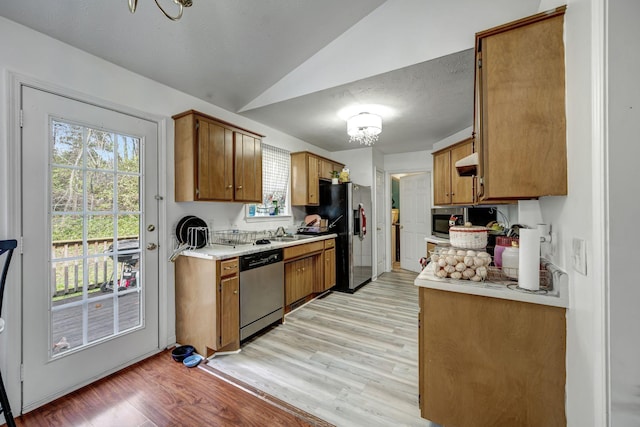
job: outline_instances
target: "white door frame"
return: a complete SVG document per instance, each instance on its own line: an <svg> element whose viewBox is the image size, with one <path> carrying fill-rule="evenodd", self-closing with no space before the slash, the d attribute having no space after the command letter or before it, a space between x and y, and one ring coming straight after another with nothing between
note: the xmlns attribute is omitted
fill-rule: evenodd
<svg viewBox="0 0 640 427"><path fill-rule="evenodd" d="M20 86L24 84L84 102L130 115L156 123L158 131L158 194L165 199L166 189L166 134L167 118L143 112L66 88L61 87L10 71L7 75L8 87L7 124L7 142L4 153L0 150L0 154L6 154L4 162L0 164L5 170L4 175L0 177L0 196L5 192L7 203L6 212L0 212L1 221L0 230L5 229L7 233L7 238L17 238L20 244L13 257L5 291L3 317L6 323L6 328L0 336L0 348L6 350L0 352L0 364L3 359L3 377L14 417L19 415L21 406L21 351L6 351L7 348L22 349L21 333L22 327L22 299L20 289L23 267L21 253L22 245L20 240L22 211L21 206L21 161ZM159 348L168 346L168 296L167 273L168 267L166 262L169 237L166 214L166 206L162 202L159 207L158 223L159 231L159 280L158 287L159 295L158 308ZM106 372L105 376L113 372Z"/></svg>
<svg viewBox="0 0 640 427"><path fill-rule="evenodd" d="M390 255L391 231L391 208L392 186L392 175L399 174L427 173L432 174L432 169L420 169L397 169L385 170L385 202L386 206L385 211L386 245L387 256L386 261L386 271L391 271L393 261ZM432 207L433 205L433 180L431 180L431 199L429 202Z"/></svg>
<svg viewBox="0 0 640 427"><path fill-rule="evenodd" d="M372 208L375 212L374 219L375 217L375 243L373 244L374 254L374 260L375 272L373 276L374 280L386 271L390 271L387 268L387 259L389 256L388 239L386 231L387 211L386 185L382 186L382 199L378 201L378 191L377 174L381 173L385 184L386 184L387 175L384 170L376 167L374 170L374 179L375 185L372 196L375 201ZM383 229L382 231L384 242L383 246L378 245L378 225L383 223ZM382 271L378 271L379 260L381 256L384 258L384 266ZM378 216L380 209L382 212L382 218Z"/></svg>

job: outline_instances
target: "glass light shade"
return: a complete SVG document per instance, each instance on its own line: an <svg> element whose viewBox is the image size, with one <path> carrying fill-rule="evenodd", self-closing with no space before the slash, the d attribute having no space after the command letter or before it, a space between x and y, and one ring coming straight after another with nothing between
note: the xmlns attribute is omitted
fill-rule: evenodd
<svg viewBox="0 0 640 427"><path fill-rule="evenodd" d="M369 113L361 113L352 117L347 120L347 131L350 138L350 142L357 142L364 145L369 146L373 145L378 140L378 136L381 132L382 124L382 120L380 116Z"/></svg>
<svg viewBox="0 0 640 427"><path fill-rule="evenodd" d="M382 125L382 120L380 116L369 113L360 113L360 114L353 116L347 120L347 131L349 136L356 136L363 132L365 132L371 135L377 135L381 133Z"/></svg>

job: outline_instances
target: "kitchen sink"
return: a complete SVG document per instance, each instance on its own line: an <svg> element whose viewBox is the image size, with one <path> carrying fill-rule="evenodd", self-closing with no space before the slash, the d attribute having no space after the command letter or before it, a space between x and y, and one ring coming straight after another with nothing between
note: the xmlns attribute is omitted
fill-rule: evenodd
<svg viewBox="0 0 640 427"><path fill-rule="evenodd" d="M300 240L305 238L306 237L294 235L292 236L272 237L268 240L279 242L288 242Z"/></svg>

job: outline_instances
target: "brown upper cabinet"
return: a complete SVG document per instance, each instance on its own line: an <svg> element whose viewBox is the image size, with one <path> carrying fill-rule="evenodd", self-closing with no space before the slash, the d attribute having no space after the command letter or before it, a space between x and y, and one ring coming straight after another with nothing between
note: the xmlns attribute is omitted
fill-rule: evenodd
<svg viewBox="0 0 640 427"><path fill-rule="evenodd" d="M192 201L217 201L260 202L262 198L262 160L261 141L263 136L193 110L173 116L175 127L175 198L177 202Z"/></svg>
<svg viewBox="0 0 640 427"><path fill-rule="evenodd" d="M291 154L291 204L295 206L310 205L319 205L319 179L331 179L331 171L341 171L344 165L329 159L305 151Z"/></svg>
<svg viewBox="0 0 640 427"><path fill-rule="evenodd" d="M473 177L469 176L460 177L455 169L455 162L473 153L473 139L469 138L458 143L433 153L433 183L434 205L448 205L463 204L467 205L474 203Z"/></svg>
<svg viewBox="0 0 640 427"><path fill-rule="evenodd" d="M479 154L479 164L477 176L477 203L536 198L542 196L567 194L566 123L565 112L565 80L563 27L566 5L551 11L542 13L476 34L475 117L475 149Z"/></svg>

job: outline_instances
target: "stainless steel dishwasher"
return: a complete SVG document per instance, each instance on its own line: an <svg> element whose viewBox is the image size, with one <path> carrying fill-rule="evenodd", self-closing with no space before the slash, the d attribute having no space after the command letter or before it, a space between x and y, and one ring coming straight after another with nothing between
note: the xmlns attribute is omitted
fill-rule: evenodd
<svg viewBox="0 0 640 427"><path fill-rule="evenodd" d="M284 270L282 249L274 249L240 257L240 339L243 340L255 334L273 323L282 321L284 310Z"/></svg>

